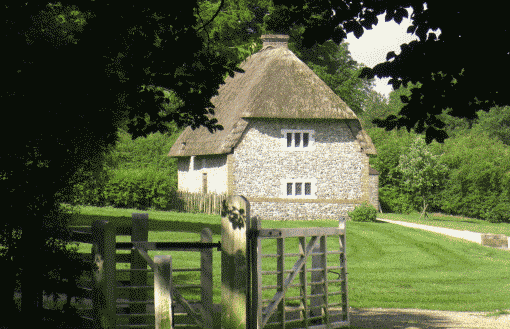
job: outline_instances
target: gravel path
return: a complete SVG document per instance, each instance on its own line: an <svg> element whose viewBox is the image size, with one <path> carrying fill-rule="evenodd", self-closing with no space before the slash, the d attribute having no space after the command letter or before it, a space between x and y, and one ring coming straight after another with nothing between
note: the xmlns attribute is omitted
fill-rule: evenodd
<svg viewBox="0 0 510 329"><path fill-rule="evenodd" d="M377 329L382 328L392 329L396 328L409 329L438 329L442 328L469 329L510 329L510 315L491 316L489 317L485 316L489 312L458 312L410 309L390 309L377 308L373 309L351 309L350 314L350 324L354 326Z"/></svg>
<svg viewBox="0 0 510 329"><path fill-rule="evenodd" d="M377 220L399 225L414 228L425 230L450 236L463 239L481 244L481 237L482 233L473 232L469 231L463 231L452 229L432 226L420 224L412 223L401 221L389 220L387 219L377 218ZM509 250L508 246L503 248L497 248L500 249Z"/></svg>

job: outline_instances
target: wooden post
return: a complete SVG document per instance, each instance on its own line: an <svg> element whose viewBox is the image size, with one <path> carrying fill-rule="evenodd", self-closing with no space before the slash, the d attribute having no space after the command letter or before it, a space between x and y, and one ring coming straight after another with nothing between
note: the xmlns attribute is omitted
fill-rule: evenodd
<svg viewBox="0 0 510 329"><path fill-rule="evenodd" d="M254 218L250 218L250 222L247 240L248 240L248 263L250 275L250 282L248 298L250 300L248 316L248 329L260 329L260 326L262 318L262 292L261 285L262 279L261 264L262 260L261 253L261 240L257 238L257 234L261 227L261 221L256 217ZM284 247L282 242L281 248L283 251Z"/></svg>
<svg viewBox="0 0 510 329"><path fill-rule="evenodd" d="M94 270L93 302L94 324L94 328L115 328L116 324L116 277L115 242L116 233L114 225L106 221L95 221L92 225L92 232L94 244L92 250L94 263L98 266Z"/></svg>
<svg viewBox="0 0 510 329"><path fill-rule="evenodd" d="M213 286L212 264L213 250L211 249L203 249L201 252L201 303L203 310L203 322L206 328L213 328L213 320L212 315L214 311L212 294L213 292L212 286ZM212 232L210 228L204 228L201 233L201 242L212 243Z"/></svg>
<svg viewBox="0 0 510 329"><path fill-rule="evenodd" d="M170 255L155 255L154 260L155 265L154 272L154 291L155 313L155 329L174 329L171 291L172 283L172 259Z"/></svg>
<svg viewBox="0 0 510 329"><path fill-rule="evenodd" d="M324 287L327 281L326 266L326 254L322 255L312 255L312 269L322 269L322 271L312 271L311 276L311 295L321 294L325 294L325 290ZM320 316L324 314L323 310L325 306L325 298L328 296L324 295L323 296L311 297L310 308L311 317ZM326 236L320 236L320 246L316 245L313 251L314 253L325 252L327 251L326 246ZM312 324L322 324L321 318L312 320ZM322 281L322 285L315 285L312 283L317 283Z"/></svg>
<svg viewBox="0 0 510 329"><path fill-rule="evenodd" d="M131 249L131 267L130 276L130 287L140 287L147 286L147 261L140 255L136 249ZM131 241L148 242L148 213L132 213L132 230ZM147 291L144 287L137 289L130 289L129 294L130 302L143 301L147 301ZM130 314L146 314L146 304L140 304L130 304L129 307ZM129 324L143 324L146 317L140 316L130 316Z"/></svg>
<svg viewBox="0 0 510 329"><path fill-rule="evenodd" d="M222 329L245 329L247 325L247 312L249 300L247 295L250 281L248 269L247 250L247 227L250 227L250 216L249 218L250 207L248 201L242 196L229 196L226 205L226 211L222 213L221 223L222 231L221 275L222 279L222 302L221 325Z"/></svg>
<svg viewBox="0 0 510 329"><path fill-rule="evenodd" d="M285 257L284 253L285 247L285 238L276 238L277 248L277 255L280 255L277 259L277 268L278 274L276 275L277 281L277 292L282 293L283 289L284 282L286 275L284 271L285 269ZM283 324L285 321L286 315L285 308L286 300L284 295L281 301L278 306L278 313L279 311L278 321Z"/></svg>
<svg viewBox="0 0 510 329"><path fill-rule="evenodd" d="M339 237L340 250L344 251L340 255L341 277L344 280L341 282L342 300L342 320L345 321L350 322L348 303L348 290L347 292L348 283L346 263L346 241L345 237L346 231L346 220L339 220L339 227L342 231L342 233Z"/></svg>

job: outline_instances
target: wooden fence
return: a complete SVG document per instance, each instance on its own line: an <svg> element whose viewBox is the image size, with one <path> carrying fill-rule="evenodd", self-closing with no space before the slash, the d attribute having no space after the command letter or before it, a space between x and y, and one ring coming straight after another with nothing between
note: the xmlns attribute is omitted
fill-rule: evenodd
<svg viewBox="0 0 510 329"><path fill-rule="evenodd" d="M195 213L200 213L220 215L223 201L227 199L228 196L225 194L221 194L209 193L205 194L201 193L196 193L181 191L175 191L171 197L171 208L182 212Z"/></svg>
<svg viewBox="0 0 510 329"><path fill-rule="evenodd" d="M92 291L93 309L92 320L97 328L112 328L119 327L118 317L130 317L128 326L137 327L174 328L174 306L178 304L184 308L189 318L202 328L213 328L214 318L219 318L223 329L251 328L262 329L266 324L277 323L283 327L290 322L297 321L290 318L291 313L302 315L296 320L304 323L304 328L335 328L349 325L347 294L347 280L345 252L345 221L339 221L339 227L326 227L283 229L261 229L259 220L250 217L250 205L243 196L228 196L221 220L221 243L211 243L212 233L208 228L202 232L202 242L148 242L148 214L133 214L133 226L128 230L132 235L132 242L115 242L115 235L127 231L106 221L95 221L89 232L73 232L73 240L95 244L90 258L98 267L94 269ZM172 281L172 265L170 256L156 256L153 261L149 256L147 250L177 250L201 252L201 268L184 270L199 270L202 274L201 280L202 302L194 308L181 295ZM221 305L218 313L212 302L212 247L221 250ZM131 280L126 286L117 286L116 263L123 260L130 263ZM118 291L129 290L129 301L121 303L129 305L129 314L118 314ZM277 254L262 254L261 239L277 238ZM284 238L299 237L299 253L284 253ZM261 260L265 257L277 257L277 271L261 271ZM326 237L330 235L339 235L340 251L327 251ZM333 311L328 295L342 294L341 311ZM262 286L262 275L277 274L277 286ZM277 289L277 293L270 300L262 300L261 289ZM285 297L288 287L299 286L302 292L298 297ZM284 269L285 256L299 257L291 270ZM339 254L338 266L328 266L326 254ZM287 310L286 300L299 299L302 307L292 310ZM147 264L154 269L154 286L147 286ZM330 269L340 269L340 280L331 280L326 277ZM155 303L154 314L145 312L147 303ZM340 282L340 292L330 292L333 282ZM147 301L147 289L154 289L154 301ZM143 324L148 315L155 318L155 325ZM131 254L116 254L116 249L131 249ZM307 269L306 260L312 257L312 269ZM300 283L296 285L290 284L299 273ZM306 272L312 272L311 282L307 283ZM309 285L314 287L310 296L306 291ZM269 305L263 308L263 303L268 301ZM269 322L274 317L278 322ZM311 240L306 243L307 236Z"/></svg>
<svg viewBox="0 0 510 329"><path fill-rule="evenodd" d="M304 328L337 328L350 325L348 309L345 234L345 220L341 220L338 227L291 228L275 229L262 229L259 219L250 217L250 205L246 198L239 196L231 196L228 200L228 206L222 218L222 305L221 322L224 328L239 328L262 329L267 324L278 324L282 329L291 322L304 322ZM277 254L262 254L261 239L273 238L277 240ZM299 238L299 253L284 253L284 239L290 237ZM277 257L277 271L262 271L262 258ZM339 250L329 251L326 244L326 236L339 236ZM277 276L277 285L262 285L262 275L273 275ZM287 298L286 293L289 287L300 286L301 296ZM262 300L262 289L277 289L276 294L270 300ZM291 270L284 269L284 259L286 257L299 257ZM340 270L340 279L335 280L326 278L330 269ZM285 304L286 300L299 300L301 306L290 310ZM335 304L331 303L328 296L341 294L341 303ZM326 254L339 254L336 262L328 264ZM226 271L223 264L237 264L235 271ZM332 283L340 283L340 291L332 291ZM300 277L300 284L291 284L296 275ZM312 258L312 268L307 268L306 261ZM311 272L311 282L307 282L306 272ZM307 294L307 286L311 287L311 294ZM263 307L264 302L270 302L267 306ZM306 243L307 236L311 240Z"/></svg>
<svg viewBox="0 0 510 329"><path fill-rule="evenodd" d="M91 227L71 228L73 241L93 244L92 252L81 257L96 265L88 285L78 287L89 293L79 296L92 299L92 309L82 311L82 317L98 328L132 327L143 328L173 328L174 307L178 304L204 328L211 328L213 315L212 292L212 247L221 248L221 243L212 243L212 231L208 228L203 228L201 235L201 243L187 242L148 242L148 214L140 214L132 213L133 227L116 227L109 221L95 221ZM167 255L155 256L154 261L147 254L147 250L201 251L201 268L188 268L172 269L171 257ZM172 285L171 272L201 271L201 285ZM198 312L184 299L176 289L180 287L201 287L200 311ZM116 272L130 271L130 281L120 281L116 280ZM149 286L147 282L147 264L154 270L154 286ZM116 235L131 235L132 242L116 242ZM116 262L130 263L130 269L116 269ZM147 296L148 289L154 289L154 299L149 300ZM115 250L131 250L131 254L117 254ZM154 304L154 313L149 312L147 304ZM120 319L127 317L129 324L122 324ZM155 323L151 324L146 320L151 317L155 318Z"/></svg>

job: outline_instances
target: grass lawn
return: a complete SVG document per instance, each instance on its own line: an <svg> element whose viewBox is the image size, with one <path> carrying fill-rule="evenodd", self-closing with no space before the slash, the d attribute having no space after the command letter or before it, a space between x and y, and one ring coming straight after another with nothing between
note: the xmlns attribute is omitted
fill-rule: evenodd
<svg viewBox="0 0 510 329"><path fill-rule="evenodd" d="M408 215L402 214L386 214L378 213L377 218L402 221L426 225L448 228L452 229L482 233L501 234L508 236L510 236L510 223L491 223L483 220L458 216L450 216L437 213L429 214L427 218L420 218L420 213L415 212Z"/></svg>
<svg viewBox="0 0 510 329"><path fill-rule="evenodd" d="M409 308L454 311L490 311L510 309L508 294L510 279L510 252L482 246L475 243L434 233L381 222L363 223L348 221L346 234L349 306L356 308ZM84 207L71 225L90 225L96 219L107 219L121 225L130 223L132 212L149 212L149 241L200 241L199 233L203 227L209 227L213 233L213 243L221 240L220 215L191 214L157 211L142 211L130 209ZM200 254L196 252L170 251L149 251L149 255L172 254L173 268L200 268ZM312 227L322 226L337 227L338 221L262 221L261 228ZM213 303L221 304L221 254L214 249L213 254ZM181 272L173 274L174 284L199 284L199 272ZM449 222L458 225L445 227L467 230L463 225L472 225L469 230L480 232L481 224L477 221L469 222L441 217L441 223L447 226ZM200 288L181 288L180 292L185 299L199 300ZM286 238L285 243L286 254L298 252L298 238ZM276 239L267 239L262 242L263 253L276 253ZM272 258L263 258L262 270L276 270L276 261ZM263 275L262 286L276 284L276 275ZM338 250L338 239L328 238L328 250ZM285 269L291 269L298 257L285 257ZM338 264L338 255L327 255L330 266ZM271 299L276 290L263 290L263 299ZM299 288L290 288L285 296L299 296ZM378 214L380 218L405 220L397 215ZM91 244L80 244L80 252L90 252ZM329 296L331 303L341 303L340 295ZM339 284L332 284L330 291L340 291ZM482 223L484 225L503 228L501 224ZM335 279L339 276L330 272L327 279ZM118 237L117 241L129 241L130 237ZM438 221L426 220L422 223L430 225ZM128 264L118 264L117 268L128 268ZM505 234L491 228L488 232ZM149 275L149 284L153 284L153 278ZM293 283L299 283L297 276ZM307 264L311 267L311 259ZM309 281L311 274L307 273Z"/></svg>

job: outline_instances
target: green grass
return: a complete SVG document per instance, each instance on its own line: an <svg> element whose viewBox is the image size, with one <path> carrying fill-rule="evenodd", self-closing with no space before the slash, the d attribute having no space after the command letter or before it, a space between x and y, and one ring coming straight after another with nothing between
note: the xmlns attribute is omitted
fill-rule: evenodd
<svg viewBox="0 0 510 329"><path fill-rule="evenodd" d="M429 214L429 217L420 219L420 213L415 212L408 215L402 214L384 214L378 213L377 218L402 221L426 225L448 228L452 229L482 233L501 234L508 236L510 236L510 223L491 223L487 221L473 218L469 218L458 216L451 216L440 214Z"/></svg>
<svg viewBox="0 0 510 329"><path fill-rule="evenodd" d="M510 314L509 312L505 311L497 310L496 312L490 313L485 316L488 317L497 317L501 315L506 315Z"/></svg>
<svg viewBox="0 0 510 329"><path fill-rule="evenodd" d="M360 223L348 221L346 234L349 305L355 308L409 308L450 311L490 311L510 309L508 294L510 283L510 252L482 246L475 243L434 233L381 222ZM83 207L81 213L71 225L89 225L96 219L109 219L121 225L130 224L131 212L149 212L149 241L199 241L199 233L204 226L212 229L214 242L221 241L220 216L125 209ZM174 268L200 268L200 254L195 252L169 251L150 251L148 255L171 254ZM338 226L338 221L262 221L261 228L312 227L322 226L333 227ZM214 249L213 254L213 303L221 304L221 254ZM188 272L188 274L173 274L174 284L199 284L199 272ZM189 288L179 290L186 299L199 300L200 289ZM263 253L276 253L276 240L264 239L262 245ZM298 252L298 242L296 238L286 238L285 243L286 252ZM276 270L276 263L274 258L263 258L262 270ZM276 276L264 275L262 285L276 284ZM328 238L328 250L338 250L338 239ZM480 222L464 222L453 219L450 221L459 225L475 225L479 233ZM286 257L285 269L291 269L297 258ZM401 220L405 218L389 214L377 214L382 218ZM275 290L263 290L263 300L274 296ZM299 296L299 291L295 288L290 288L285 296ZM90 252L91 245L81 243L79 251ZM330 297L330 303L340 303L340 295ZM329 273L327 279L337 279L337 274ZM129 237L118 237L116 241L129 241ZM330 264L338 259L328 254ZM129 264L118 264L117 268L127 268ZM153 284L153 278L149 276L149 284ZM442 223L447 223L446 218L442 218ZM498 227L502 224L488 224ZM183 233L190 230L197 233ZM298 276L293 283L299 283ZM334 284L332 291L338 291ZM431 220L423 223L431 225ZM459 229L467 228L444 226ZM409 221L415 221L411 216Z"/></svg>

